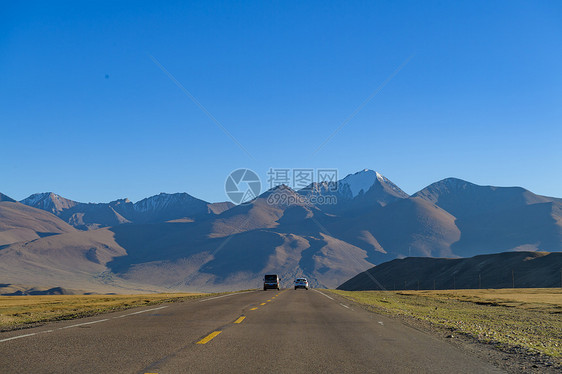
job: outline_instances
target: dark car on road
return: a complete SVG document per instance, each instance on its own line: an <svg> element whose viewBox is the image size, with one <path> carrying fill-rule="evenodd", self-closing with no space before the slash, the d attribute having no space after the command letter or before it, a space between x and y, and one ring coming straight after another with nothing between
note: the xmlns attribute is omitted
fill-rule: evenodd
<svg viewBox="0 0 562 374"><path fill-rule="evenodd" d="M264 291L268 289L275 289L279 290L280 289L280 285L279 276L276 274L268 274L264 276L264 283L263 287Z"/></svg>

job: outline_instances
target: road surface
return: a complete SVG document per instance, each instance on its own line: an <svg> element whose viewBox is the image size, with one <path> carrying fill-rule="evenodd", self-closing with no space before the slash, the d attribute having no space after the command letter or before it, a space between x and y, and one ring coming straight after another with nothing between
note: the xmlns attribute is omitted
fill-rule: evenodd
<svg viewBox="0 0 562 374"><path fill-rule="evenodd" d="M291 373L476 373L501 372L489 364L468 355L454 346L388 318L366 311L339 297L322 290L256 291L135 309L76 320L52 323L36 328L0 333L0 373Z"/></svg>

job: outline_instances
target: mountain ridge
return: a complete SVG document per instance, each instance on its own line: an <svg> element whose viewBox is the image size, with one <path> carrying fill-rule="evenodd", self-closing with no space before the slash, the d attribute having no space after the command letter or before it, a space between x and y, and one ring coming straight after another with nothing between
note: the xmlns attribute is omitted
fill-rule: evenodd
<svg viewBox="0 0 562 374"><path fill-rule="evenodd" d="M27 239L6 244L0 253L0 279L8 284L27 284L85 290L89 281L97 291L101 287L173 290L211 291L257 287L264 272L278 272L289 287L291 277L306 276L313 287L335 287L362 271L391 260L414 256L458 258L507 251L562 251L562 200L536 195L522 188L480 186L455 178L441 180L409 196L377 171L364 170L343 178L349 182L333 204L316 203L310 198L334 192L330 183L311 185L319 190L294 190L287 186L278 186L264 192L250 202L237 206L227 203L208 203L184 193L155 195L137 206L126 198L103 204L78 204L59 212L62 221L53 214L40 211L61 222L71 220L75 227L86 227L89 231L63 232L42 238L36 233ZM52 284L52 274L63 274L74 269L83 269L63 284ZM62 253L67 254L57 263L52 261ZM20 254L24 254L29 262L21 263Z"/></svg>
<svg viewBox="0 0 562 374"><path fill-rule="evenodd" d="M118 199L107 203L83 203L70 200L52 192L33 194L21 201L23 204L52 213L78 229L85 230L97 229L103 227L109 227L126 223L147 223L181 219L190 219L218 214L234 205L228 202L216 203L209 203L194 197L186 193L163 193L145 198L133 203L127 198Z"/></svg>

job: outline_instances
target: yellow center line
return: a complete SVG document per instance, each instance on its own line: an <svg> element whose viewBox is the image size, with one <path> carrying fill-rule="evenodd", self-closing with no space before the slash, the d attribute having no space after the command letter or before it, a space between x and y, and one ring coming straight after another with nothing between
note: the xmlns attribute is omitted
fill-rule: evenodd
<svg viewBox="0 0 562 374"><path fill-rule="evenodd" d="M267 304L265 302L260 304L262 306Z"/></svg>
<svg viewBox="0 0 562 374"><path fill-rule="evenodd" d="M267 300L267 302L271 302L273 300L269 299L271 300Z"/></svg>
<svg viewBox="0 0 562 374"><path fill-rule="evenodd" d="M215 331L210 334L196 343L197 344L205 344L207 343L220 334L223 331Z"/></svg>
<svg viewBox="0 0 562 374"><path fill-rule="evenodd" d="M249 309L252 310L252 311L257 309L259 308L256 307Z"/></svg>
<svg viewBox="0 0 562 374"><path fill-rule="evenodd" d="M240 316L234 323L238 324L242 322L246 317L244 316Z"/></svg>

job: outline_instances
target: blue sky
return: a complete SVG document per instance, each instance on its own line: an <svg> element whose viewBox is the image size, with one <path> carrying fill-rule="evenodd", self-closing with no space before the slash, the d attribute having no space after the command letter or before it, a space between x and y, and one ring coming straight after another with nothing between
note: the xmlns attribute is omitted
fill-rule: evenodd
<svg viewBox="0 0 562 374"><path fill-rule="evenodd" d="M84 202L104 202L127 196L134 201L161 192L186 192L209 201L225 201L224 182L231 170L248 167L265 177L269 168L337 168L341 177L367 167L380 172L411 194L431 183L452 175L479 184L524 187L540 194L562 197L562 2L476 1L464 2L374 1L116 2L67 2L5 3L0 14L0 191L19 200L34 192L53 191L65 197ZM248 150L250 157L205 114L151 59L152 55ZM387 84L317 153L316 149L386 80Z"/></svg>

